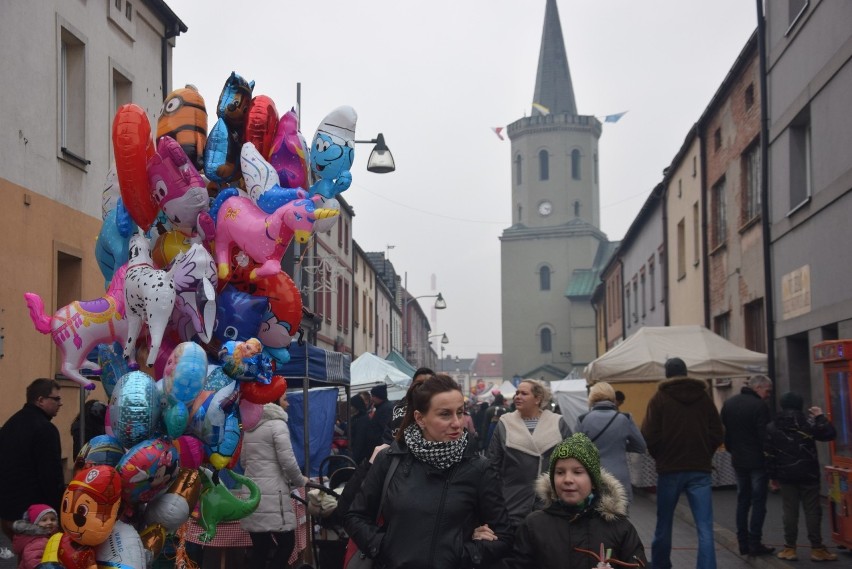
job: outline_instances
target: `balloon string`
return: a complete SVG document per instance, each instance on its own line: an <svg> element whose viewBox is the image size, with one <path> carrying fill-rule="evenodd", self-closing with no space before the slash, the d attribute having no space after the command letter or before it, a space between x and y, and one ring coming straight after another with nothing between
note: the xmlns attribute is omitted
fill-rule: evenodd
<svg viewBox="0 0 852 569"><path fill-rule="evenodd" d="M199 567L188 555L186 551L186 540L187 522L182 525L175 534L178 538L178 544L176 548L175 561L175 569L199 569Z"/></svg>

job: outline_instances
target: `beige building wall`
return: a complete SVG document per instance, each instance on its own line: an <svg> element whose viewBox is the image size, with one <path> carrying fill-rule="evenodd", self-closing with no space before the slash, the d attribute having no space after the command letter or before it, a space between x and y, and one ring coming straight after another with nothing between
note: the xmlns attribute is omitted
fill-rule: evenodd
<svg viewBox="0 0 852 569"><path fill-rule="evenodd" d="M684 150L670 168L666 196L667 220L666 229L668 250L664 252L668 276L669 325L696 324L705 325L704 304L704 285L701 188L702 177L699 138L690 134L691 140L686 141Z"/></svg>
<svg viewBox="0 0 852 569"><path fill-rule="evenodd" d="M313 256L308 261L313 284L314 312L323 316L322 325L316 335L316 345L324 349L352 355L352 283L353 279L352 252L353 243L351 234L354 212L342 197L338 197L340 212L337 222L330 230L322 233L315 233L315 244L313 248Z"/></svg>
<svg viewBox="0 0 852 569"><path fill-rule="evenodd" d="M375 352L376 346L376 273L359 246L353 240L353 355L353 359L366 352Z"/></svg>

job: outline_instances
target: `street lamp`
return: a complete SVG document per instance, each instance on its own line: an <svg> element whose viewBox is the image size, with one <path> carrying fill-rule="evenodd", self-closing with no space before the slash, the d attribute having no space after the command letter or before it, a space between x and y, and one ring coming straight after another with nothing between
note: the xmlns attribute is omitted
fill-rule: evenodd
<svg viewBox="0 0 852 569"><path fill-rule="evenodd" d="M449 340L446 333L439 334L431 335L426 339L429 341L433 338L441 336L440 344L441 358L442 365L441 363L441 371L443 371L443 359L444 345L448 344Z"/></svg>
<svg viewBox="0 0 852 569"><path fill-rule="evenodd" d="M386 144L382 133L379 133L375 139L361 141L355 139L354 143L376 144L369 157L367 164L367 170L374 173L387 173L395 171L395 163L392 155Z"/></svg>
<svg viewBox="0 0 852 569"><path fill-rule="evenodd" d="M434 304L434 308L440 310L447 308L447 304L440 292L435 295L422 295L415 297L410 296L406 290L406 296L403 304L404 334L404 343L403 347L405 357L408 358L408 354L410 347L410 321L408 309L408 305L412 300L416 300L422 298L437 298Z"/></svg>

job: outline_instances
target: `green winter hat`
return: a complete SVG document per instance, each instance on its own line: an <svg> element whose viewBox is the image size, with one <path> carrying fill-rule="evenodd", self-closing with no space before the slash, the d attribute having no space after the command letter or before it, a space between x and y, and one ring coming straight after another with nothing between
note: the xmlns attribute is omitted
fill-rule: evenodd
<svg viewBox="0 0 852 569"><path fill-rule="evenodd" d="M598 449L590 439L583 433L574 433L573 435L565 439L555 447L551 455L550 460L549 471L551 486L554 486L555 466L557 461L561 459L573 458L578 460L586 469L592 481L594 489L600 490L602 485L600 458Z"/></svg>

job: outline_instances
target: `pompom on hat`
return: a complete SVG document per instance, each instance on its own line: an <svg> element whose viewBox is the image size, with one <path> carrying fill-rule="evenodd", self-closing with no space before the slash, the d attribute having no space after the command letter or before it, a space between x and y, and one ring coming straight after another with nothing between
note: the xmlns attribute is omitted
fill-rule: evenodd
<svg viewBox="0 0 852 569"><path fill-rule="evenodd" d="M46 514L52 513L56 516L57 515L55 510L49 506L44 504L33 504L26 511L26 518L31 524L37 525Z"/></svg>
<svg viewBox="0 0 852 569"><path fill-rule="evenodd" d="M574 458L582 464L592 480L593 488L600 489L602 485L601 469L599 451L592 441L584 433L574 433L556 446L550 456L549 474L551 485L555 488L554 484L555 468L558 460Z"/></svg>

